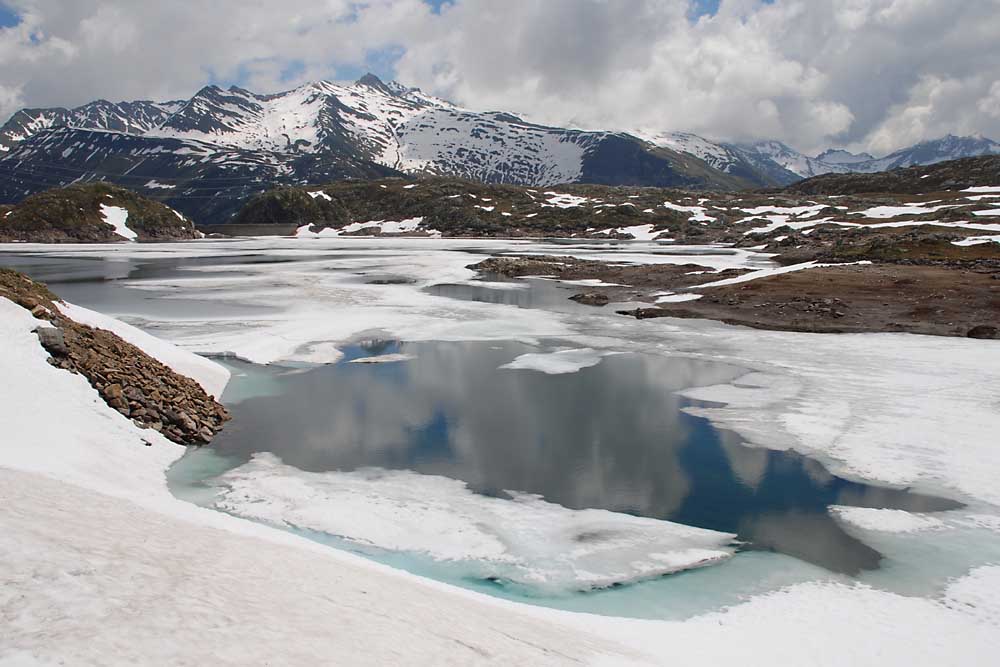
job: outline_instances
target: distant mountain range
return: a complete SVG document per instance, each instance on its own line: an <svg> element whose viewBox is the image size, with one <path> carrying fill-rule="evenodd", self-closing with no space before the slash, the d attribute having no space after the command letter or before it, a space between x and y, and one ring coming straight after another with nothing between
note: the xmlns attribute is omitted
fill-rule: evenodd
<svg viewBox="0 0 1000 667"><path fill-rule="evenodd" d="M1000 153L1000 144L987 138L970 136L960 137L949 135L943 138L923 142L877 159L868 153L854 154L844 150L830 149L814 157L807 156L778 141L763 141L745 144L733 143L714 143L696 135L679 132L670 132L657 135L638 134L659 145L700 157L713 167L727 173L741 175L763 182L776 181L781 185L787 185L802 179L829 173L873 173L911 166L928 165L950 160Z"/></svg>
<svg viewBox="0 0 1000 667"><path fill-rule="evenodd" d="M413 89L367 75L349 86L320 81L279 94L261 95L239 88L205 87L188 100L164 102L143 101L115 103L99 100L76 108L24 109L14 114L0 130L0 202L13 202L48 187L83 181L108 180L166 201L200 222L223 221L248 197L273 186L420 174L456 176L489 183L507 183L542 187L571 182L724 190L785 185L816 174L874 171L1000 151L1000 144L976 137L946 137L880 158L830 150L813 159L775 141L748 144L715 143L689 133L597 132L536 125L508 113L471 111Z"/></svg>

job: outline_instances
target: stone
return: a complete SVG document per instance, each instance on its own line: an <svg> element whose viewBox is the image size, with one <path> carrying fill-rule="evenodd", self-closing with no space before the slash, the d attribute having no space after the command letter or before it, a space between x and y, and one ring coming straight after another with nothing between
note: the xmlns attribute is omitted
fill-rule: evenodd
<svg viewBox="0 0 1000 667"><path fill-rule="evenodd" d="M981 325L974 327L967 332L967 337L974 339L990 339L995 340L1000 339L1000 328L989 325Z"/></svg>
<svg viewBox="0 0 1000 667"><path fill-rule="evenodd" d="M69 350L66 344L64 334L61 329L54 327L39 327L36 332L43 347L51 354L55 356L64 356L68 354Z"/></svg>
<svg viewBox="0 0 1000 667"><path fill-rule="evenodd" d="M609 296L603 293L595 292L591 292L587 293L581 293L568 297L572 300L585 305L598 306L598 307L607 305L610 301Z"/></svg>

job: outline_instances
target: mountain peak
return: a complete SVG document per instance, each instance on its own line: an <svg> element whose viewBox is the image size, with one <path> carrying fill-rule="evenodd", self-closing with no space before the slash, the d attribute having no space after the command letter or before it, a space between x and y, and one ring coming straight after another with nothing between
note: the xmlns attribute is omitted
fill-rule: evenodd
<svg viewBox="0 0 1000 667"><path fill-rule="evenodd" d="M868 153L852 153L846 150L840 149L828 149L816 157L816 159L827 164L844 165L856 164L875 160L875 157Z"/></svg>
<svg viewBox="0 0 1000 667"><path fill-rule="evenodd" d="M366 86L387 92L391 92L388 86L377 76L370 72L359 78L355 83L355 85Z"/></svg>

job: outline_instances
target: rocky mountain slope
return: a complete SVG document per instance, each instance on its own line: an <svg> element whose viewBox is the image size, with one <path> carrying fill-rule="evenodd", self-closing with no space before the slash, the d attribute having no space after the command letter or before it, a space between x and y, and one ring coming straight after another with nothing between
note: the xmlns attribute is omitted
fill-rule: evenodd
<svg viewBox="0 0 1000 667"><path fill-rule="evenodd" d="M98 100L76 108L23 109L15 113L0 129L0 154L10 151L20 142L43 130L54 127L80 127L109 130L132 134L143 134L158 126L181 107L182 101L160 103L145 101L114 103L103 100Z"/></svg>
<svg viewBox="0 0 1000 667"><path fill-rule="evenodd" d="M29 196L17 205L0 207L0 242L41 242L45 243L76 242L160 241L192 239L200 237L192 222L162 203L154 201L123 188L104 183L92 183L48 190Z"/></svg>
<svg viewBox="0 0 1000 667"><path fill-rule="evenodd" d="M473 111L369 74L349 86L320 80L286 92L264 95L239 88L205 87L188 100L159 103L148 101L113 103L101 100L72 109L25 109L15 114L0 130L0 202L14 202L41 190L74 182L108 180L165 202L202 224L226 221L248 197L272 187L400 175L457 177L484 182L546 187L567 182L722 190L780 186L823 173L868 172L1000 151L1000 145L987 139L951 137L915 146L882 158L831 150L810 158L775 140L746 144L718 143L689 133L584 131L532 124L508 113Z"/></svg>
<svg viewBox="0 0 1000 667"><path fill-rule="evenodd" d="M1000 230L996 209L1000 195L1000 156L986 156L879 174L824 175L778 190L707 193L671 189L576 184L540 188L484 183L444 177L430 177L415 181L399 178L274 189L251 198L232 221L237 225L254 226L252 233L288 234L298 229L300 235L437 235L457 237L570 237L604 239L674 240L680 243L728 243L756 245L774 238L810 248L824 240L827 228L843 232L866 229L873 224L905 225L943 221L957 237ZM986 188L980 192L962 192L968 188Z"/></svg>
<svg viewBox="0 0 1000 667"><path fill-rule="evenodd" d="M370 75L349 86L317 81L283 93L265 96L238 88L205 87L188 101L158 105L150 103L121 104L102 114L91 108L19 112L2 130L5 151L0 154L0 201L15 201L38 190L78 180L110 180L165 201L201 222L222 221L239 207L237 201L269 187L391 175L450 175L491 183L510 183L542 187L570 181L724 190L763 184L750 173L722 173L695 156L620 133L582 131L537 125L507 113L471 111Z"/></svg>

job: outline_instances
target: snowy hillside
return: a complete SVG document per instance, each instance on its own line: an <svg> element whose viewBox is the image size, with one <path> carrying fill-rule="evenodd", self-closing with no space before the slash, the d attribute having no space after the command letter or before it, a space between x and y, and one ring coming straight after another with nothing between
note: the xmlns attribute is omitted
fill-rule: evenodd
<svg viewBox="0 0 1000 667"><path fill-rule="evenodd" d="M191 139L242 150L287 153L313 153L333 150L349 144L361 158L410 174L424 173L456 175L487 182L514 182L541 186L572 181L580 177L585 150L604 137L603 133L586 133L533 125L508 114L472 112L396 84L386 84L370 75L349 86L320 81L275 95L259 95L237 88L205 87L160 126L147 131L147 136Z"/></svg>

